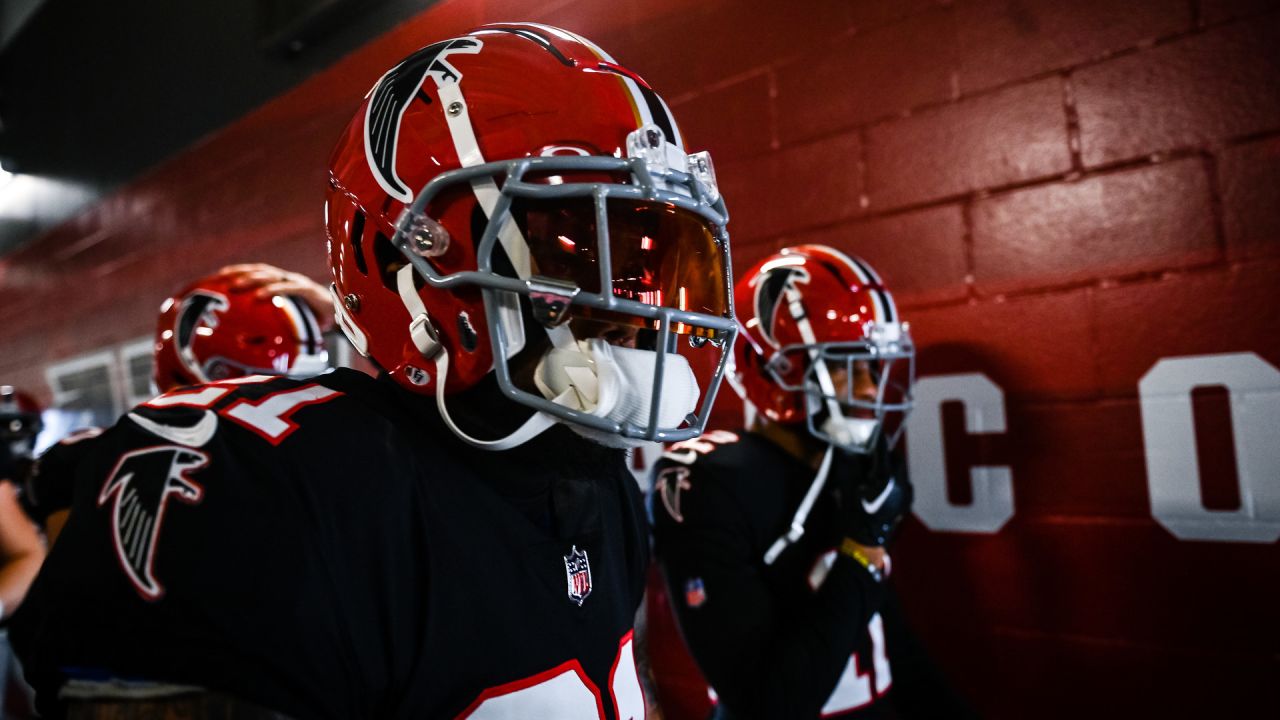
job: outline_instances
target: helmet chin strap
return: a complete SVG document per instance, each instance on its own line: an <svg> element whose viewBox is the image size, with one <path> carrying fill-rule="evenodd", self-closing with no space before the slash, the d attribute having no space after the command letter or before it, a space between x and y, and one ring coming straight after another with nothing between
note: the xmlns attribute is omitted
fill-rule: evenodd
<svg viewBox="0 0 1280 720"><path fill-rule="evenodd" d="M411 318L409 327L411 340L424 358L434 362L436 373L436 403L442 419L448 428L458 437L472 446L491 451L505 450L524 444L549 428L557 421L554 417L541 412L536 412L514 431L506 436L490 440L475 438L461 429L453 419L447 407L445 392L449 363L449 356L434 334L426 308L414 285L412 265L406 265L397 271L397 291ZM565 405L574 392L570 389L551 400Z"/></svg>
<svg viewBox="0 0 1280 720"><path fill-rule="evenodd" d="M469 110L458 81L440 83L438 89L441 105L456 153L462 167L472 167L485 162L469 118ZM526 281L533 273L528 245L515 222L508 213L504 213L498 233L498 239L518 278ZM507 292L497 293L499 311L497 320L504 331L508 342L507 357L512 357L524 347L525 341L523 322L518 294ZM492 177L484 176L470 180L473 194L486 217L491 223L501 192Z"/></svg>
<svg viewBox="0 0 1280 720"><path fill-rule="evenodd" d="M828 444L823 456L819 469L795 514L792 519L791 524L787 532L775 540L764 556L765 565L772 565L777 558L787 547L796 542L803 536L808 516L819 495L825 486L833 459L834 445Z"/></svg>
<svg viewBox="0 0 1280 720"><path fill-rule="evenodd" d="M552 426L557 419L537 411L512 433L504 437L490 440L475 438L461 429L449 413L445 397L449 358L436 336L426 309L414 285L412 265L406 265L397 272L397 291L411 318L409 329L411 340L422 356L435 363L436 403L445 425L458 437L472 446L492 451L509 449L527 442ZM479 147L459 82L439 82L440 104L461 166L468 167L486 162ZM507 357L511 357L523 348L525 341L518 295L499 292L499 329L508 339ZM519 278L528 278L532 272L528 246L511 217L504 217L499 233L499 240ZM491 177L473 179L471 186L477 202L491 222L501 192ZM563 404L573 392L568 391L551 400ZM553 344L558 339L549 331Z"/></svg>
<svg viewBox="0 0 1280 720"><path fill-rule="evenodd" d="M803 342L810 347L809 356L814 369L829 417L835 422L843 435L848 434L839 405L834 398L836 394L834 383L817 347L816 337L803 306L801 294L793 283L788 283L785 292L788 309L796 325ZM805 530L805 524L815 502L826 484L836 445L828 443L825 450L817 473L813 479L800 505L794 514L788 531L777 539L766 552L764 559L765 565L772 565L783 551L802 537Z"/></svg>
<svg viewBox="0 0 1280 720"><path fill-rule="evenodd" d="M492 451L505 450L522 445L548 429L557 422L555 417L537 411L518 428L507 436L491 440L482 440L465 433L453 420L448 411L445 399L445 382L448 370L448 352L438 352L435 359L437 375L436 382L436 402L441 416L446 425L452 432L466 443L479 448ZM553 402L565 404L574 393L571 388L553 399Z"/></svg>
<svg viewBox="0 0 1280 720"><path fill-rule="evenodd" d="M789 312L796 324L803 343L810 346L809 355L823 398L823 404L834 427L843 439L852 435L844 424L844 416L836 399L836 390L826 363L821 361L821 355L817 347L818 342L802 303L802 295L793 283L788 283L785 292Z"/></svg>

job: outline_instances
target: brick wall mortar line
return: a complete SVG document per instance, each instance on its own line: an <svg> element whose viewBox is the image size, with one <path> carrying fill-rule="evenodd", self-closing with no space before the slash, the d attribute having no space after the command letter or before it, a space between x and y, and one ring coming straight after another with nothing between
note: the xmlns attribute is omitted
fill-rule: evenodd
<svg viewBox="0 0 1280 720"><path fill-rule="evenodd" d="M981 98L1020 86L1038 82L1049 78L1075 74L1077 71L1204 34L1221 27L1271 13L1280 13L1280 6L1275 9L1226 20L1217 23L1146 40L1132 46L1087 59L1072 65L1044 71L943 100L933 101L902 109L857 123L835 127L824 132L801 138L789 145L802 145L821 141L859 129L869 128L949 106ZM775 70L800 56L792 56L786 62L776 61L769 66ZM681 96L681 102L701 94L704 90ZM743 76L736 76L740 81Z"/></svg>
<svg viewBox="0 0 1280 720"><path fill-rule="evenodd" d="M1207 150L1203 155L1202 167L1206 175L1209 197L1210 210L1220 263L1224 265L1228 264L1229 250L1225 222L1225 205L1222 193L1218 159L1215 153Z"/></svg>
<svg viewBox="0 0 1280 720"><path fill-rule="evenodd" d="M986 294L978 292L976 297L980 300L1005 300L1056 294L1089 288L1102 289L1109 289L1152 281L1160 281L1187 274L1228 271L1232 268L1215 259L1209 261L1169 268L1136 271L1103 276L1099 276L1055 283L1051 282L1042 285Z"/></svg>
<svg viewBox="0 0 1280 720"><path fill-rule="evenodd" d="M1096 291L1168 281L1183 277L1205 276L1214 273L1238 273L1242 268L1252 265L1264 264L1271 258L1259 257L1224 263L1213 261L1178 267L1174 269L1148 270L1046 285L988 294L975 293L971 295L942 300L914 301L909 298L899 298L899 304L907 316L912 312L933 310L977 304L1000 303L1028 298L1064 295L1088 291L1088 301L1091 305L1096 302ZM787 245L790 234L752 242L751 246L765 246L777 251ZM1097 324L1090 322L1090 339L1096 349L1099 343L1094 335L1100 328ZM1091 317L1097 317L1091 311Z"/></svg>
<svg viewBox="0 0 1280 720"><path fill-rule="evenodd" d="M691 91L687 91L664 99L678 116L677 106L715 92L726 89L757 77L776 73L776 63L767 63L762 65L752 67Z"/></svg>
<svg viewBox="0 0 1280 720"><path fill-rule="evenodd" d="M1092 376L1091 381L1093 391L1090 395L1098 399L1105 394L1104 379L1105 375L1102 365L1102 356L1101 321L1098 310L1098 285L1088 287L1085 291L1085 317L1087 338Z"/></svg>
<svg viewBox="0 0 1280 720"><path fill-rule="evenodd" d="M1066 121L1066 130L1072 169L1083 172L1084 166L1082 155L1082 142L1079 117L1076 102L1073 79L1070 72L1065 72L1062 77L1063 99L1064 110Z"/></svg>
<svg viewBox="0 0 1280 720"><path fill-rule="evenodd" d="M778 94L777 71L771 67L767 74L767 82L768 102L767 107L770 144L771 150L778 150L781 146L779 127L780 123L779 109L777 100Z"/></svg>
<svg viewBox="0 0 1280 720"><path fill-rule="evenodd" d="M965 274L963 280L965 285L967 298L972 301L978 298L976 287L976 259L974 245L973 214L973 207L977 200L977 196L971 196L960 205L962 224L962 241L964 252Z"/></svg>
<svg viewBox="0 0 1280 720"><path fill-rule="evenodd" d="M1028 298L1071 294L1085 290L1096 291L1168 281L1181 277L1191 277L1208 275L1214 273L1236 273L1246 266L1265 263L1269 258L1262 257L1243 260L1224 264L1215 260L1192 265L1180 266L1175 269L1147 270L1085 279L989 294L978 294L973 297L967 297L936 301L912 302L908 299L899 303L905 311L938 309L975 304L999 303Z"/></svg>
<svg viewBox="0 0 1280 720"><path fill-rule="evenodd" d="M1182 149L1154 157L1150 155L1107 163L1083 171L1071 170L1019 181L951 194L921 201L909 203L871 212L821 223L799 226L790 229L781 235L799 234L827 229L852 222L890 217L952 204L965 203L971 199L980 200L1062 182L1077 182L1097 176L1196 156L1200 153L1200 149Z"/></svg>
<svg viewBox="0 0 1280 720"><path fill-rule="evenodd" d="M867 150L869 142L867 128L861 128L857 131L858 145L858 155L856 163L857 181L860 189L859 200L859 209L863 214L870 206L870 198L867 191L868 179L868 167L869 163Z"/></svg>
<svg viewBox="0 0 1280 720"><path fill-rule="evenodd" d="M1219 150L1264 140L1280 138L1280 126L1274 129L1239 135L1224 139L1215 150Z"/></svg>

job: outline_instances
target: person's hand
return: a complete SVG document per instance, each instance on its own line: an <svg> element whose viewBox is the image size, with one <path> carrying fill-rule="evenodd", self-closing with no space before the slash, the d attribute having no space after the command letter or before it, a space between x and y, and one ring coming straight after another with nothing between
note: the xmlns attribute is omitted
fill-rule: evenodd
<svg viewBox="0 0 1280 720"><path fill-rule="evenodd" d="M255 290L260 296L283 295L293 296L305 302L316 316L323 330L332 328L334 312L330 295L326 288L303 274L289 271L264 263L250 263L227 266L221 269L221 273L236 272L242 275L231 288L235 290Z"/></svg>
<svg viewBox="0 0 1280 720"><path fill-rule="evenodd" d="M863 470L854 477L844 479L841 502L846 514L846 536L866 547L883 547L889 543L909 509L913 496L913 490L904 467L886 450L882 449L873 454L862 466Z"/></svg>

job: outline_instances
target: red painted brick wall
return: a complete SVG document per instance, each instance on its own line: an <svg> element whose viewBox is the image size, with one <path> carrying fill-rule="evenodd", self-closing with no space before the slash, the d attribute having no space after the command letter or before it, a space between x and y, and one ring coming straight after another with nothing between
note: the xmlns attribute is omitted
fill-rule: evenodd
<svg viewBox="0 0 1280 720"><path fill-rule="evenodd" d="M808 0L802 4L757 0L514 0L502 3L444 2L167 163L24 251L0 260L0 377L39 388L44 363L149 332L158 301L183 280L231 261L267 260L324 276L320 199L328 148L363 93L386 67L425 41L492 19L535 19L582 32L641 73L668 99L694 149L713 151L728 202L738 268L787 243L826 242L867 257L891 282L922 347L921 374L983 372L1005 391L1009 432L983 441L948 430L951 475L978 463L1012 467L1016 515L995 535L939 533L911 523L897 551L898 582L912 618L960 689L989 716L1002 718L1261 716L1274 712L1273 685L1280 672L1280 568L1275 544L1180 542L1151 519L1137 382L1161 357L1249 351L1280 367L1280 7L1269 0ZM1234 504L1227 459L1204 469L1207 503ZM1226 417L1218 398L1197 396L1198 417ZM1220 425L1205 429L1204 448L1231 449Z"/></svg>

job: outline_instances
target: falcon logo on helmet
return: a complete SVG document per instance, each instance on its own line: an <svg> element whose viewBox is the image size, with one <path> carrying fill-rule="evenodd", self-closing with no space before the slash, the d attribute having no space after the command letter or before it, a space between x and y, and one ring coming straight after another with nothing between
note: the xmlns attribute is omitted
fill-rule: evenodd
<svg viewBox="0 0 1280 720"><path fill-rule="evenodd" d="M370 168L381 186L393 197L404 202L412 201L411 190L400 180L396 170L396 154L402 119L406 109L416 97L430 104L432 99L421 90L428 76L433 77L438 87L447 82L460 82L462 75L446 58L453 53L476 54L483 48L482 42L474 38L459 38L432 44L415 52L383 76L375 85L370 95L365 115L366 153Z"/></svg>
<svg viewBox="0 0 1280 720"><path fill-rule="evenodd" d="M780 347L773 331L777 323L777 313L782 305L787 289L792 288L799 284L809 284L810 277L806 269L796 266L783 266L759 276L759 281L755 283L754 317L759 321L758 328L762 337L774 348Z"/></svg>
<svg viewBox="0 0 1280 720"><path fill-rule="evenodd" d="M202 377L204 372L193 351L193 341L202 327L208 334L215 331L219 324L217 313L228 310L229 304L225 295L207 290L195 290L182 299L178 306L176 326L173 331L175 347L180 360L193 377Z"/></svg>

